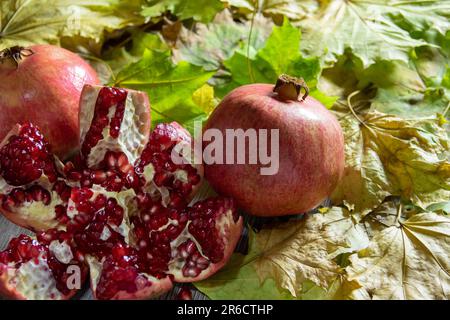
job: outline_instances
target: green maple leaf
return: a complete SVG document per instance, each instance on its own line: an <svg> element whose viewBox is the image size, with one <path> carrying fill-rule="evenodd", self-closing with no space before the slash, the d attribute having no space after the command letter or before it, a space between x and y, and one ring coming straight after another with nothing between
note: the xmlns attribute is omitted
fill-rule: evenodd
<svg viewBox="0 0 450 320"><path fill-rule="evenodd" d="M386 0L369 1L365 0L351 0L346 1L334 0L321 3L318 13L300 22L305 38L302 44L303 50L313 56L323 55L326 62L335 62L338 56L343 55L346 49L350 49L353 54L360 59L365 68L379 60L397 60L408 63L409 55L414 48L434 44L421 38L416 38L415 35L431 28L444 36L450 26L450 2L437 0L423 1L408 1Z"/></svg>
<svg viewBox="0 0 450 320"><path fill-rule="evenodd" d="M284 73L293 76L304 78L311 90L311 95L317 98L329 108L335 102L334 98L326 96L316 89L317 79L321 71L319 59L315 58L306 58L302 56L299 50L300 37L300 31L289 23L285 18L283 25L279 27L275 27L266 42L265 46L258 51L253 57L247 57L243 52L237 52L229 59L223 62L231 74L231 81L219 89L223 94L241 85L252 83L275 83L279 75Z"/></svg>
<svg viewBox="0 0 450 320"><path fill-rule="evenodd" d="M150 18L161 16L165 11L170 11L180 19L183 20L192 18L197 21L207 22L211 21L218 12L223 9L223 4L218 0L199 0L195 1L175 0L147 0L141 12L143 16Z"/></svg>
<svg viewBox="0 0 450 320"><path fill-rule="evenodd" d="M318 59L310 58L303 58L299 50L300 36L300 31L285 20L281 27L275 27L266 42L265 46L257 52L257 53L250 61L250 70L246 68L247 64L247 57L242 53L237 53L231 58L223 63L229 69L232 75L233 81L241 85L253 82L271 83L276 80L279 74L286 73L296 76L302 77L313 87L320 72L320 65Z"/></svg>
<svg viewBox="0 0 450 320"><path fill-rule="evenodd" d="M441 51L435 48L424 47L415 49L414 56L408 64L402 62L394 61L389 62L383 61L373 65L368 69L363 71L360 77L363 82L373 82L378 88L377 93L372 100L371 110L377 110L381 112L399 115L406 117L418 117L429 116L438 113L443 113L450 101L450 86L445 82L445 78L448 71L447 59Z"/></svg>
<svg viewBox="0 0 450 320"><path fill-rule="evenodd" d="M91 64L96 70L100 77L103 83L114 83L116 77L119 72L133 63L135 63L141 59L146 49L147 50L163 52L169 50L168 46L158 34L144 32L137 29L130 31L130 36L127 40L127 46L110 47L104 52L101 59L97 58L98 57L87 56Z"/></svg>
<svg viewBox="0 0 450 320"><path fill-rule="evenodd" d="M251 23L249 21L243 22L237 22L233 20L233 16L229 10L224 10L216 16L212 22L207 24L196 23L192 31L183 27L179 35L174 55L176 60L184 60L196 65L201 66L208 70L218 70L222 68L223 61L228 59L237 51L245 53L248 42L248 37ZM258 50L264 46L266 40L271 33L273 24L268 19L259 15L255 17L250 45L250 54L254 55Z"/></svg>
<svg viewBox="0 0 450 320"><path fill-rule="evenodd" d="M442 50L428 47L416 48L414 55L408 63L400 61L389 61L383 60L364 68L361 61L351 54L346 54L338 59L337 63L331 68L325 69L319 81L319 88L330 94L338 95L344 100L352 93L358 90L367 92L361 93L356 98L365 99L369 102L371 111L377 111L389 114L393 114L408 118L432 116L438 113L444 113L450 101L450 84L447 79L449 74L448 60Z"/></svg>
<svg viewBox="0 0 450 320"><path fill-rule="evenodd" d="M141 6L141 0L126 1L110 0L91 1L81 0L3 0L0 4L0 49L17 45L25 46L37 43L61 44L61 39L68 38L76 38L75 42L82 42L82 38L93 41L98 49L104 38L105 31L111 31L133 25L142 23L143 19L135 10Z"/></svg>
<svg viewBox="0 0 450 320"><path fill-rule="evenodd" d="M425 56L418 59L413 60L407 65L402 62L389 61L382 61L361 72L359 76L361 85L363 86L368 83L372 83L377 87L377 91L375 95L371 100L371 110L376 110L380 112L402 116L407 118L416 117L432 116L437 113L443 113L447 106L450 100L447 87L443 82L447 67L445 63L440 59Z"/></svg>
<svg viewBox="0 0 450 320"><path fill-rule="evenodd" d="M191 97L195 91L204 85L213 74L213 72L208 72L200 67L194 66L186 62L180 62L175 66L171 60L171 56L170 51L153 51L145 49L141 59L125 68L119 72L114 82L114 86L119 86L147 92L151 101L152 109L152 121L154 125L160 122L178 121L182 123L205 113L200 107L196 106Z"/></svg>

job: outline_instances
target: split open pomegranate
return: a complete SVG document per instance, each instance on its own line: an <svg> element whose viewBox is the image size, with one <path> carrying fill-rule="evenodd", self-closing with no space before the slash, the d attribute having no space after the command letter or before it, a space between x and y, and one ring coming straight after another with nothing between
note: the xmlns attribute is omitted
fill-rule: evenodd
<svg viewBox="0 0 450 320"><path fill-rule="evenodd" d="M72 296L77 290L67 286L68 275L64 268L76 264L82 271L78 280L83 281L89 268L93 295L99 299L147 299L171 290L173 282L192 282L207 278L223 267L230 257L242 233L243 221L238 214L232 199L220 197L204 200L188 206L202 181L203 167L185 161L180 164L170 157L178 143L192 144L190 134L177 123L160 124L150 133L150 107L147 96L141 92L109 87L85 86L80 103L80 154L74 161L63 164L51 153L51 148L35 125L27 123L15 127L0 145L0 211L12 222L37 232L37 240L24 236L12 240L8 248L0 254L0 290L9 297L29 299L66 299ZM35 269L52 284L44 288L35 287L33 275Z"/></svg>

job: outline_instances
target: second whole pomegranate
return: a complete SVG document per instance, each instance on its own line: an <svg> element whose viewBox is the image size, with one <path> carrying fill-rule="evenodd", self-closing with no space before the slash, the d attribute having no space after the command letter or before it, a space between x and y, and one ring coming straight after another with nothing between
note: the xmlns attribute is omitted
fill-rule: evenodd
<svg viewBox="0 0 450 320"><path fill-rule="evenodd" d="M283 75L279 79L276 86L269 84L254 84L242 86L234 90L225 97L209 118L204 129L218 129L224 138L223 150L226 150L227 138L227 131L241 129L245 132L256 129L256 136L264 128L270 134L271 130L278 130L279 138L272 147L270 143L271 137L267 139L269 153L274 163L265 164L258 160L256 164L248 163L251 156L261 156L261 145L257 145L259 153L251 155L250 148L246 148L243 155L236 155L240 150L234 146L233 163L213 163L205 165L205 176L214 189L223 195L233 197L241 208L251 214L259 216L278 216L304 213L318 206L334 189L342 176L344 167L344 140L342 130L335 116L317 100L306 94L300 100L298 96L301 88L308 89L302 80ZM274 171L267 174L262 174L262 168L274 165ZM246 159L245 163L236 163L239 156ZM211 142L206 142L203 147L206 151Z"/></svg>

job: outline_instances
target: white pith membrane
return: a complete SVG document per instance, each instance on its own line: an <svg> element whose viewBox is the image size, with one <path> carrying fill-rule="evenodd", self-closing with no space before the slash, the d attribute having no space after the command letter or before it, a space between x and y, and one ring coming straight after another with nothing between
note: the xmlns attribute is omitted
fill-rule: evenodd
<svg viewBox="0 0 450 320"><path fill-rule="evenodd" d="M22 297L29 300L45 300L54 299L59 300L64 298L63 294L56 288L56 281L53 276L53 274L48 265L45 257L46 253L42 252L37 259L32 259L20 265L20 267L16 269L13 262L7 266L0 264L0 276L1 282L5 283L10 290L16 292Z"/></svg>
<svg viewBox="0 0 450 320"><path fill-rule="evenodd" d="M105 226L103 229L101 236L100 235L100 240L104 241L108 240L111 236L112 234L110 230L110 229Z"/></svg>
<svg viewBox="0 0 450 320"><path fill-rule="evenodd" d="M188 175L187 171L179 169L177 169L173 174L175 180L181 181L183 183L187 183L188 181Z"/></svg>
<svg viewBox="0 0 450 320"><path fill-rule="evenodd" d="M113 106L109 108L108 117L109 121L107 126L104 127L102 132L103 138L99 140L95 146L93 146L86 160L89 168L95 168L104 159L106 152L110 151L117 152L122 152L127 156L129 163L133 164L137 160L148 140L148 135L143 131L146 127L146 121L143 117L150 108L144 97L145 93L135 91L131 90L127 90L127 94L124 113L118 137L114 138L110 136L110 123L115 114L117 105ZM94 86L86 85L82 92L80 103L80 141L82 145L93 121L97 99L102 86Z"/></svg>
<svg viewBox="0 0 450 320"><path fill-rule="evenodd" d="M153 179L155 174L155 170L153 164L149 162L144 168L143 172L143 176L145 180L145 183L142 189L144 192L149 194L153 197L158 197L158 194L161 198L161 201L163 205L163 206L168 207L167 206L170 202L170 193L168 189L166 187L162 186L160 187L156 185Z"/></svg>
<svg viewBox="0 0 450 320"><path fill-rule="evenodd" d="M49 245L49 249L50 253L52 253L58 261L64 264L69 264L74 258L74 256L72 250L69 245L65 241L61 242L57 240L53 240Z"/></svg>
<svg viewBox="0 0 450 320"><path fill-rule="evenodd" d="M175 127L179 128L180 135L182 140L177 148L178 154L182 157L186 164L189 164L194 167L199 175L203 177L203 156L202 152L197 153L193 145L193 139L198 139L197 137L192 138L187 130L176 123L177 125ZM194 141L197 143L201 143L201 141Z"/></svg>

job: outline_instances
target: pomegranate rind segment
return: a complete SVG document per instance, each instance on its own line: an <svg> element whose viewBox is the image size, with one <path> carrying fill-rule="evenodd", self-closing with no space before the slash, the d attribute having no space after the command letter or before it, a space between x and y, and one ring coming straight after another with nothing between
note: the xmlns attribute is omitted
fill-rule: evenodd
<svg viewBox="0 0 450 320"><path fill-rule="evenodd" d="M232 210L227 210L226 214L216 222L216 227L223 242L224 249L223 254L223 259L218 262L214 263L202 252L201 245L195 240L196 247L203 257L209 260L209 266L203 270L196 276L191 277L183 273L183 269L187 261L183 259L181 263L176 261L176 257L173 257L169 265L169 274L173 275L174 281L181 283L197 282L208 278L224 267L229 260L240 238L243 228L243 218L241 217L236 221L234 221ZM171 243L172 250L177 248ZM192 236L191 240L196 238Z"/></svg>
<svg viewBox="0 0 450 320"><path fill-rule="evenodd" d="M11 266L0 264L0 292L11 299L26 300L62 300L69 299L56 289L56 284L49 267L45 260L43 258L39 258L39 264L35 264L35 262L31 260L23 264L17 269Z"/></svg>
<svg viewBox="0 0 450 320"><path fill-rule="evenodd" d="M10 283L11 281L11 272L14 272L14 270L10 270L11 268L4 264L0 263L0 296L4 297L8 299L22 300L26 300L26 297L21 294L22 293L17 292L16 288Z"/></svg>
<svg viewBox="0 0 450 320"><path fill-rule="evenodd" d="M129 217L136 209L134 204L135 194L132 189L120 192L109 192L98 186L92 188L74 189L69 204L68 216L73 220L77 220L79 206L86 207L93 205L92 219L75 233L75 242L80 250L84 255L89 266L91 278L91 288L96 299L149 299L162 294L172 288L172 280L167 276L159 279L143 272L139 268L137 261L132 260L134 250L131 246ZM110 282L110 270L105 271L105 266L108 262L114 272L118 272L130 270L137 277L129 283L129 279L116 279L117 283ZM124 210L120 222L114 219L114 224L110 219L114 217L113 212L108 210L116 210L118 205ZM118 258L115 257L114 248L122 248L124 253ZM99 197L103 198L104 207L94 207ZM115 199L115 209L108 209L108 203L111 199ZM132 289L127 290L121 289L120 283L125 283L127 287ZM95 226L100 226L103 232L99 233ZM116 259L120 260L115 266ZM116 292L115 288L116 283L118 287ZM104 229L109 231L105 234ZM125 262L126 266L120 265Z"/></svg>
<svg viewBox="0 0 450 320"><path fill-rule="evenodd" d="M150 139L143 151L140 158L136 163L136 171L141 178L143 191L153 196L161 196L162 204L166 207L174 207L186 205L190 202L202 183L204 171L203 166L200 161L195 161L195 152L192 137L188 131L176 122L158 124L151 134ZM175 163L171 153L176 153L179 159L182 163ZM180 203L179 199L184 199L184 203ZM188 150L188 155L184 154Z"/></svg>
<svg viewBox="0 0 450 320"><path fill-rule="evenodd" d="M38 252L36 257L25 259L26 261L13 261L9 261L8 263L0 262L0 295L10 299L21 300L65 300L69 299L76 294L77 289L69 289L67 295L58 290L56 280L53 272L48 262L49 255L51 251L47 246L43 245L36 240L22 234L20 237L12 240L16 241L20 239L32 245ZM59 262L68 267L74 265L73 254L71 254L68 261L64 261L64 263L55 257ZM79 268L83 274L79 275L82 282L84 279L84 268ZM0 256L6 252L10 247L9 245L6 250L0 253ZM14 252L20 258L20 253Z"/></svg>
<svg viewBox="0 0 450 320"><path fill-rule="evenodd" d="M55 208L60 205L64 205L64 203L56 192L52 191L50 196L52 200L51 200L50 204L46 205L41 201L35 201L25 202L19 207L14 207L10 210L6 210L2 207L0 207L0 211L3 215L6 218L15 224L24 228L34 231L43 231L55 228L64 230L65 226L60 224L56 217Z"/></svg>
<svg viewBox="0 0 450 320"><path fill-rule="evenodd" d="M45 174L46 169L42 169L40 176L33 180L21 185L11 185L5 180L3 176L0 176L0 212L10 221L22 227L35 231L47 230L53 228L61 227L56 217L55 207L59 205L64 205L64 202L56 191L52 191L54 185L62 180L57 177L62 175L58 169L63 166L60 160L47 149L47 143L43 138L34 142L42 147L42 154L49 158L45 160L51 165L52 177L50 178ZM27 123L23 124L16 124L11 130L0 144L0 151L9 144L11 138L22 136L22 130L36 130L37 134L41 135L39 129L32 124ZM18 198L13 196L14 193L21 196ZM25 146L22 152L26 151L28 147Z"/></svg>
<svg viewBox="0 0 450 320"><path fill-rule="evenodd" d="M84 155L88 168L96 168L104 158L107 151L122 152L126 155L130 163L134 163L141 153L149 138L150 126L150 103L146 93L132 90L126 90L126 94L125 107L123 113L123 117L120 123L120 128L117 138L111 136L111 121L114 116L117 105L113 105L109 106L111 112L108 113L108 124L102 130L102 138L91 148L89 153ZM114 90L115 88L104 87L100 86L85 85L82 92L80 100L80 113L79 118L81 147L85 143L85 139L92 125L96 110L96 105L103 88Z"/></svg>
<svg viewBox="0 0 450 320"><path fill-rule="evenodd" d="M169 276L159 279L145 273L138 273L142 283L135 292L128 292L124 290L117 291L109 300L148 300L159 296L171 290L173 286L173 283ZM103 268L102 262L99 261L92 256L88 256L86 259L90 268L91 284L91 288L95 298L98 299L102 299L98 295L97 288L101 279Z"/></svg>
<svg viewBox="0 0 450 320"><path fill-rule="evenodd" d="M145 263L145 268L156 274L160 273L169 274L175 282L193 282L205 279L216 272L225 265L231 256L241 235L243 228L243 218L238 215L233 200L228 198L217 197L201 201L180 211L166 208L159 202L152 201L145 198L140 199L140 215L132 218L134 237L139 245L144 242L139 253Z"/></svg>

